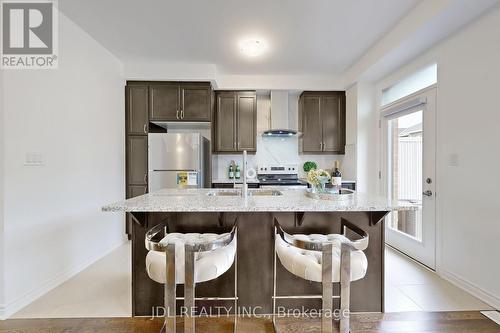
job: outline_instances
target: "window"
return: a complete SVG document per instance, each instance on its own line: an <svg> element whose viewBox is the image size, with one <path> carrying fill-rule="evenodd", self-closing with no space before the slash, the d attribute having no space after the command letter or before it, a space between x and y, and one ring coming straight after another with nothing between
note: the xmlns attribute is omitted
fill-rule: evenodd
<svg viewBox="0 0 500 333"><path fill-rule="evenodd" d="M433 64L414 73L391 86L382 90L382 98L381 105L384 106L404 97L430 86L437 82L437 64Z"/></svg>

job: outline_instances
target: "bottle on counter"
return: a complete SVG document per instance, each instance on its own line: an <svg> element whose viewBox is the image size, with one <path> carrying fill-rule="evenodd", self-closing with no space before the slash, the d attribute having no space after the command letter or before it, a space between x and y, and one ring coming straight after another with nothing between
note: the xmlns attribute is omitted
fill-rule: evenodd
<svg viewBox="0 0 500 333"><path fill-rule="evenodd" d="M334 193L340 193L341 188L342 184L342 174L341 174L339 165L340 165L339 161L335 161L335 164L334 169L332 173L332 177L331 180L332 186Z"/></svg>
<svg viewBox="0 0 500 333"><path fill-rule="evenodd" d="M241 174L239 165L236 165L235 172L235 177L236 179L240 179L241 178Z"/></svg>
<svg viewBox="0 0 500 333"><path fill-rule="evenodd" d="M228 172L229 179L234 179L235 174L234 173L233 163L235 162L231 162L229 166L229 174Z"/></svg>

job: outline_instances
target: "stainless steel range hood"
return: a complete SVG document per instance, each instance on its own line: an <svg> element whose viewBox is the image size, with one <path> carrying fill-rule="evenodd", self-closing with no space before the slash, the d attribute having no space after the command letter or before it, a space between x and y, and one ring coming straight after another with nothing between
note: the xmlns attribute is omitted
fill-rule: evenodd
<svg viewBox="0 0 500 333"><path fill-rule="evenodd" d="M270 129L263 132L262 135L264 137L279 137L283 138L295 136L299 134L295 129L290 128L289 121L289 110L288 106L289 100L289 92L286 90L271 90L271 114Z"/></svg>
<svg viewBox="0 0 500 333"><path fill-rule="evenodd" d="M297 131L288 129L273 129L271 130L263 131L262 136L267 137L291 137L297 135L298 133Z"/></svg>

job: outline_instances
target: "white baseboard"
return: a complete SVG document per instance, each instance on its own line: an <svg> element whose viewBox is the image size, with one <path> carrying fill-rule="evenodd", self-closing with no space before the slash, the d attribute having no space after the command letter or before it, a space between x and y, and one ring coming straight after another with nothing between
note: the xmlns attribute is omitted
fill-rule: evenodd
<svg viewBox="0 0 500 333"><path fill-rule="evenodd" d="M482 314L499 325L500 325L500 312L496 311L481 311L481 315Z"/></svg>
<svg viewBox="0 0 500 333"><path fill-rule="evenodd" d="M38 287L35 288L13 301L7 304L0 305L0 320L5 320L17 312L37 299L82 271L92 264L101 259L127 242L124 238L123 241L118 243L105 252L90 258L82 263L69 269L63 271L43 283Z"/></svg>
<svg viewBox="0 0 500 333"><path fill-rule="evenodd" d="M482 301L486 303L498 311L500 308L500 298L480 288L474 284L452 273L442 269L437 272L441 277L450 282L456 286L468 292Z"/></svg>
<svg viewBox="0 0 500 333"><path fill-rule="evenodd" d="M0 320L4 320L6 318L5 313L5 306L4 304L0 304Z"/></svg>

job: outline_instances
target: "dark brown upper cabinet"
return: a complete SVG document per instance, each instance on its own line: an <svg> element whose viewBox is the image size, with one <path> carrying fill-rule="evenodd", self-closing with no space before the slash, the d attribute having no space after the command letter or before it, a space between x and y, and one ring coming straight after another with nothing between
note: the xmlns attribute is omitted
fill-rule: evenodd
<svg viewBox="0 0 500 333"><path fill-rule="evenodd" d="M311 92L307 91L302 93L299 100L299 124L302 135L300 142L300 151L305 154L309 153L318 154L345 154L345 115L346 111L344 91L316 92Z"/></svg>
<svg viewBox="0 0 500 333"><path fill-rule="evenodd" d="M180 88L180 92L181 96L180 103L181 120L188 121L211 121L212 100L213 96L210 84L204 83L181 83Z"/></svg>
<svg viewBox="0 0 500 333"><path fill-rule="evenodd" d="M126 87L126 135L146 135L148 132L148 126L149 122L148 115L148 85L130 85Z"/></svg>
<svg viewBox="0 0 500 333"><path fill-rule="evenodd" d="M153 83L150 85L149 100L149 116L151 121L185 121L202 122L211 120L212 98L212 91L210 83L194 83L188 82L184 83L174 82L163 82L159 83Z"/></svg>
<svg viewBox="0 0 500 333"><path fill-rule="evenodd" d="M179 102L180 88L178 83L158 83L150 85L149 102L149 116L150 120L167 121L172 121L179 120L180 118Z"/></svg>
<svg viewBox="0 0 500 333"><path fill-rule="evenodd" d="M241 152L244 150L251 152L256 152L256 123L257 119L256 94L254 91L220 91L216 93L216 105L215 120L213 124L215 137L214 153L228 153Z"/></svg>
<svg viewBox="0 0 500 333"><path fill-rule="evenodd" d="M233 92L217 92L216 95L216 108L215 126L214 130L216 143L215 148L216 152L233 152L237 150L237 136L236 132L237 116L237 103L236 94Z"/></svg>

